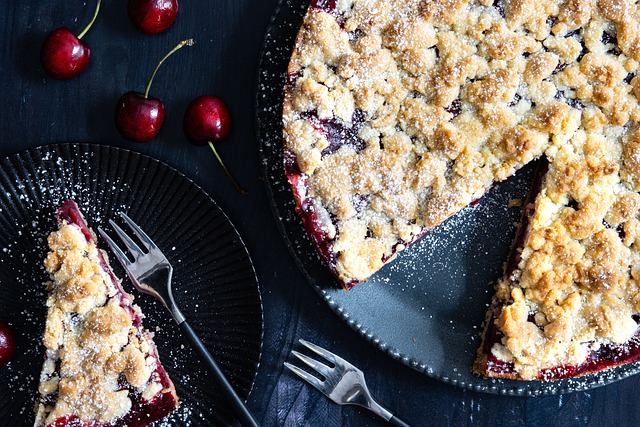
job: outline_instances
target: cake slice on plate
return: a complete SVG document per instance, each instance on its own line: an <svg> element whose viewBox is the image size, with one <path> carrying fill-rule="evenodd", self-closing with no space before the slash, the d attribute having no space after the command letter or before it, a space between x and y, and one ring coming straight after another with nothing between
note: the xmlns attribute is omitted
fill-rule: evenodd
<svg viewBox="0 0 640 427"><path fill-rule="evenodd" d="M58 211L59 229L47 237L50 250L44 264L52 279L48 284L47 317L43 341L46 351L40 379L39 392L34 426L145 426L168 415L178 406L178 399L172 382L162 366L151 334L143 328L140 308L132 303L133 297L125 292L109 267L106 255L97 248L95 238L74 201L67 201Z"/></svg>

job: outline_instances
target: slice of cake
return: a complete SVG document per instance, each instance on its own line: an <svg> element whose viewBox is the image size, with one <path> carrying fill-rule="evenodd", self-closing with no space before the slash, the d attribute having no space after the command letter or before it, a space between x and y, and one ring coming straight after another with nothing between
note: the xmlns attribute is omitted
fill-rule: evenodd
<svg viewBox="0 0 640 427"><path fill-rule="evenodd" d="M397 253L465 206L481 197L495 182L504 180L525 164L542 155L553 137L564 142L579 124L580 113L556 98L556 91L545 86L530 92L522 79L531 55L542 50L540 41L524 33L514 41L510 51L499 54L499 47L488 44L491 30L498 37L511 34L497 8L463 2L361 1L313 1L300 29L289 66L283 109L285 172L291 184L300 215L320 254L342 285L348 288L376 272ZM535 81L542 81L553 72L555 65L546 64L544 55L536 60L543 69L530 73ZM502 59L492 61L492 53Z"/></svg>
<svg viewBox="0 0 640 427"><path fill-rule="evenodd" d="M640 196L621 180L618 171L624 169L622 152L606 147L612 141L598 140L598 157L582 154L559 152L546 173L540 176L531 201L527 205L521 227L503 278L499 280L487 318L483 339L474 368L474 372L491 377L549 380L578 376L635 361L640 360L640 331L638 327L640 309L639 264L640 249L636 243L640 231L638 214ZM591 175L587 161L602 171ZM566 182L568 170L573 179ZM585 149L592 141L585 141Z"/></svg>
<svg viewBox="0 0 640 427"><path fill-rule="evenodd" d="M161 364L152 336L142 325L143 316L138 306L132 304L133 297L125 292L109 267L105 253L97 248L94 234L90 231L75 202L69 200L58 211L59 229L47 237L50 250L44 264L52 279L48 284L47 317L43 341L46 351L40 381L35 426L145 426L166 416L179 405L173 384Z"/></svg>
<svg viewBox="0 0 640 427"><path fill-rule="evenodd" d="M480 375L531 380L571 377L640 359L638 327L640 308L640 105L640 23L635 2L622 0L312 0L297 37L288 70L283 107L284 165L302 221L323 260L345 289L368 278L419 237L483 195L495 183L507 179L525 164L542 157L549 165L538 179L504 278L497 285L474 371Z"/></svg>

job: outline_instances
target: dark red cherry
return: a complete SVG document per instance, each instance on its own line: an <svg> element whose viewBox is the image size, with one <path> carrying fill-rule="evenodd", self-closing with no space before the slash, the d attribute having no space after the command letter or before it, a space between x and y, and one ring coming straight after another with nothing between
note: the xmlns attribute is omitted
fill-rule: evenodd
<svg viewBox="0 0 640 427"><path fill-rule="evenodd" d="M176 18L178 13L178 0L128 0L128 15L130 20L134 26L143 32L149 34L156 34L162 32L172 25Z"/></svg>
<svg viewBox="0 0 640 427"><path fill-rule="evenodd" d="M196 98L190 103L185 112L183 124L183 129L186 136L191 142L201 145L207 144L208 141L216 142L220 142L228 138L231 131L231 120L230 113L227 107L221 99L216 97L204 95Z"/></svg>
<svg viewBox="0 0 640 427"><path fill-rule="evenodd" d="M231 174L219 155L214 145L227 139L231 131L231 117L228 108L220 98L205 95L195 98L188 106L185 112L183 123L183 128L185 135L189 141L197 145L203 145L208 144L227 175L231 180L238 191L242 194L247 194L246 190L241 187Z"/></svg>
<svg viewBox="0 0 640 427"><path fill-rule="evenodd" d="M42 65L45 71L51 76L60 80L65 80L73 78L82 73L89 63L90 55L90 48L87 44L80 40L67 28L58 28L49 34L43 43L40 56Z"/></svg>
<svg viewBox="0 0 640 427"><path fill-rule="evenodd" d="M116 107L115 120L117 128L121 135L127 139L137 142L147 142L154 138L161 129L165 116L165 108L163 102L159 99L147 96L141 92L130 91L121 96Z"/></svg>
<svg viewBox="0 0 640 427"><path fill-rule="evenodd" d="M82 41L81 39L92 26L97 16L100 6L101 0L98 0L94 14L92 19L86 28L77 36L70 30L66 28L58 28L51 32L45 39L42 45L40 53L41 64L46 72L51 76L60 80L66 80L77 76L82 73L89 63L91 52L89 45Z"/></svg>
<svg viewBox="0 0 640 427"><path fill-rule="evenodd" d="M181 42L162 58L156 67L146 87L145 93L130 91L121 96L117 103L115 111L115 121L117 129L124 138L137 142L148 142L156 136L162 127L165 115L165 108L163 103L160 99L149 96L150 87L157 72L164 61L175 52L186 45L191 46L194 44L192 38Z"/></svg>
<svg viewBox="0 0 640 427"><path fill-rule="evenodd" d="M5 323L0 321L0 367L4 366L10 361L13 356L15 352L15 341L12 333L10 327Z"/></svg>

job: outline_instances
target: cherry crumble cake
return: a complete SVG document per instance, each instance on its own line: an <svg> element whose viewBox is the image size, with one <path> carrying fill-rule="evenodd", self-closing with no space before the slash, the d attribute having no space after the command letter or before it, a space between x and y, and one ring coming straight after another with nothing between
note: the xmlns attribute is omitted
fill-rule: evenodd
<svg viewBox="0 0 640 427"><path fill-rule="evenodd" d="M640 263L640 109L637 101L640 94L640 8L631 0L313 0L300 29L289 66L283 107L284 165L302 221L321 257L346 289L368 278L405 247L484 194L495 183L507 179L522 166L539 158L544 163L533 187L504 277L498 281L473 371L484 376L536 380L574 377L640 359Z"/></svg>
<svg viewBox="0 0 640 427"><path fill-rule="evenodd" d="M69 200L58 211L59 229L48 237L50 251L45 261L45 267L51 276L47 304L48 312L43 341L46 351L40 382L35 426L73 426L84 427L113 426L142 427L162 418L179 406L173 384L161 364L151 334L142 327L142 314L138 306L132 304L132 296L126 293L108 266L107 258L96 246L94 234L90 230L74 202Z"/></svg>

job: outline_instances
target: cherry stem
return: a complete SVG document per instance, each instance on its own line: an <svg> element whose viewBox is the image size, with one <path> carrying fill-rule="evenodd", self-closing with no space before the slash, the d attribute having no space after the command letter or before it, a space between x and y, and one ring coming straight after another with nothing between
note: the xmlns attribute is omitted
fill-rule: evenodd
<svg viewBox="0 0 640 427"><path fill-rule="evenodd" d="M180 49L186 45L191 47L195 43L193 39L188 39L182 41L177 45L169 52L162 58L156 67L148 83L144 94L144 98L148 98L149 91L155 76L160 67L167 58Z"/></svg>
<svg viewBox="0 0 640 427"><path fill-rule="evenodd" d="M101 2L101 0L97 0L96 8L94 12L94 14L91 20L87 26L76 38L81 39L88 31L96 20L100 8Z"/></svg>
<svg viewBox="0 0 640 427"><path fill-rule="evenodd" d="M249 193L243 188L238 183L231 174L219 155L212 142L208 140L208 144L222 167L227 176L228 176L233 183L236 189L240 194L245 195Z"/></svg>

